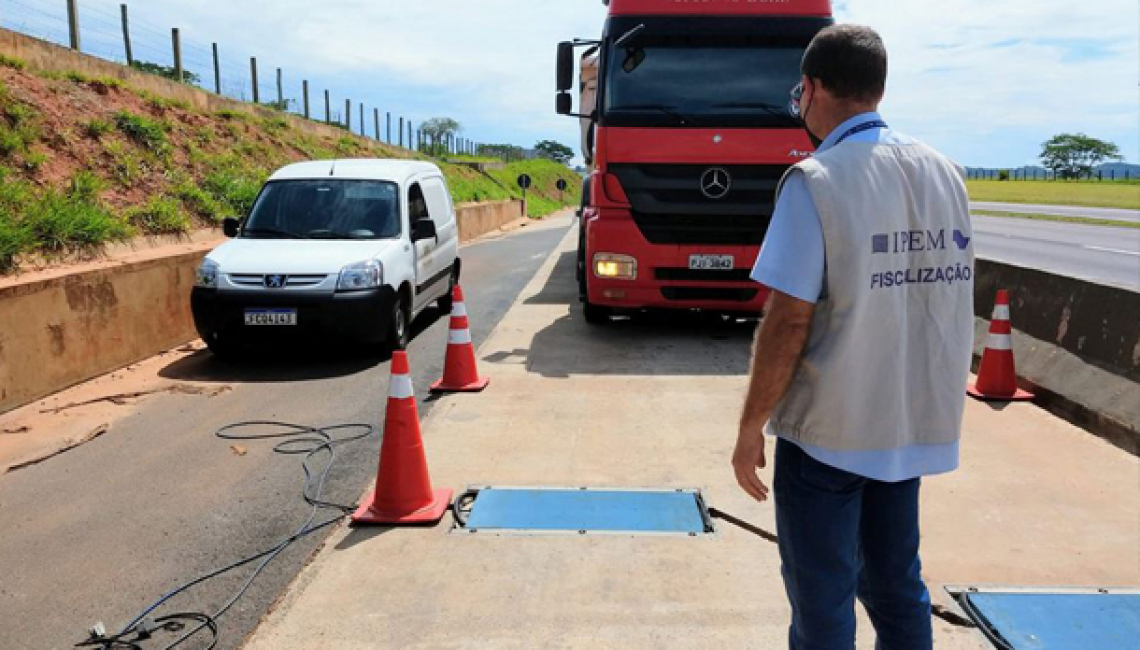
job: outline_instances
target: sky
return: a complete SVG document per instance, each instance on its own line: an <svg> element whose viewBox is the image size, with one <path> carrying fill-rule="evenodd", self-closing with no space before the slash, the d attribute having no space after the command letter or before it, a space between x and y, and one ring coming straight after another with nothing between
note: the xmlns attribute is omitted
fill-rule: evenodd
<svg viewBox="0 0 1140 650"><path fill-rule="evenodd" d="M275 68L282 67L286 97L300 99L302 78L310 81L313 111L323 113L323 90L329 89L335 114L343 113L346 97L353 101L353 123L358 122L360 101L365 104L370 135L373 107L418 122L436 116L454 117L464 126L463 136L480 142L508 142L528 147L545 138L578 148L577 121L554 114L554 58L557 41L599 36L606 10L599 0L327 0L316 5L310 0L138 0L129 3L135 57L170 65L170 27L180 27L187 69L202 73L204 85L212 86L210 43L219 44L225 94L250 96L249 57L258 57L262 101L275 97ZM1011 167L1036 163L1043 141L1060 132L1079 132L1116 143L1128 162L1140 162L1140 8L1135 0L1080 2L1056 0L834 0L837 21L870 25L882 34L890 57L889 89L881 111L890 125L933 145L966 166ZM66 40L66 0L0 0L0 26L55 40ZM83 51L123 60L118 0L79 0Z"/></svg>

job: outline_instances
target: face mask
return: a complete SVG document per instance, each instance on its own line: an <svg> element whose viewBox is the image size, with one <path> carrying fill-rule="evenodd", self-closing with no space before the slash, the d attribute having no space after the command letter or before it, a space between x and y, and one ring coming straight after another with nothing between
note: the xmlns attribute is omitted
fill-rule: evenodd
<svg viewBox="0 0 1140 650"><path fill-rule="evenodd" d="M815 135L808 126L806 119L809 108L810 110L810 105L808 106L804 106L800 112L799 119L813 146L813 148L817 149L822 145L823 140ZM813 100L815 94L813 91Z"/></svg>

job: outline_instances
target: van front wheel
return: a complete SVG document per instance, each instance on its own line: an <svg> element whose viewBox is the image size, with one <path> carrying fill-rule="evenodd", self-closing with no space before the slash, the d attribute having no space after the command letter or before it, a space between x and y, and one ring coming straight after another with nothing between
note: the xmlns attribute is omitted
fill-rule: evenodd
<svg viewBox="0 0 1140 650"><path fill-rule="evenodd" d="M390 351L402 350L406 348L410 340L410 327L409 310L405 300L401 298L394 302L389 322L389 329L387 341L387 346Z"/></svg>

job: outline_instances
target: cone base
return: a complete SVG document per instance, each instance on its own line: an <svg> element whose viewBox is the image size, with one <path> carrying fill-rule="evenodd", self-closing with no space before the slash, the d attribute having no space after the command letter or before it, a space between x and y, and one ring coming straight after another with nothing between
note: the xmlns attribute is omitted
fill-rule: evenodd
<svg viewBox="0 0 1140 650"><path fill-rule="evenodd" d="M365 503L360 505L351 517L352 524L403 524L434 523L439 521L450 506L454 490L447 488L433 489L433 501L429 506L410 513L403 513L383 512L374 508L374 503Z"/></svg>
<svg viewBox="0 0 1140 650"><path fill-rule="evenodd" d="M435 393L472 392L480 392L486 388L490 381L490 377L484 377L476 380L475 382L465 385L454 386L450 385L444 385L441 378L430 387L430 392Z"/></svg>
<svg viewBox="0 0 1140 650"><path fill-rule="evenodd" d="M1035 395L1027 391L1018 388L1012 396L987 395L977 391L976 384L972 383L967 388L968 395L982 401L1029 401L1034 399Z"/></svg>

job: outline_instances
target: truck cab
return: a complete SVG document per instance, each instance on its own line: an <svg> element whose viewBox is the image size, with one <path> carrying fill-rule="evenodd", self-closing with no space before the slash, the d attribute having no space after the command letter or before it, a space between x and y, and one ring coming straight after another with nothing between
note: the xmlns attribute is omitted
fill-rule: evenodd
<svg viewBox="0 0 1140 650"><path fill-rule="evenodd" d="M583 155L591 166L588 201L580 222L579 281L587 320L600 323L613 314L655 308L759 313L768 292L748 278L771 218L777 186L788 167L811 154L811 144L790 107L789 91L799 82L802 54L817 31L832 24L830 0L790 0L778 3L713 0L697 3L668 0L609 0L607 20L600 40L560 43L558 67L558 112L583 119ZM570 95L574 47L588 48L580 60L580 109L574 114Z"/></svg>

